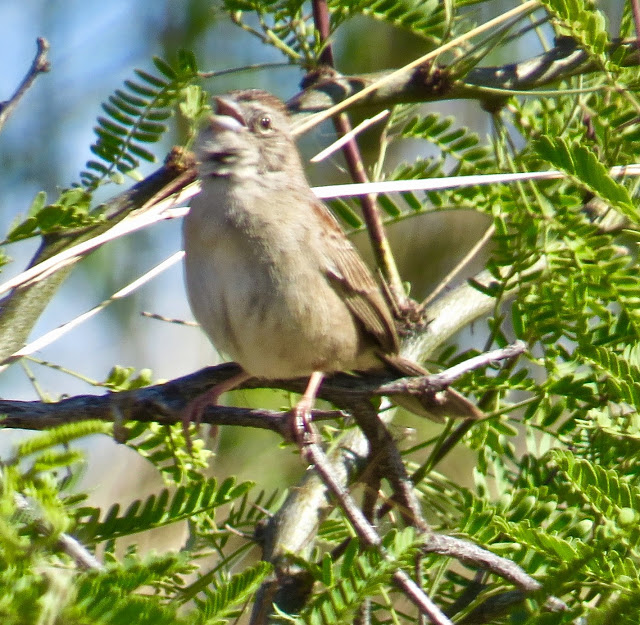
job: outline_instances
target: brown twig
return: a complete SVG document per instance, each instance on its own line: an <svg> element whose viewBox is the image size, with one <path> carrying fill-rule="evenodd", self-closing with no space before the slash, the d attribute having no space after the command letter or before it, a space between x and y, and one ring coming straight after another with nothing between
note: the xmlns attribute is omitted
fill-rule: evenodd
<svg viewBox="0 0 640 625"><path fill-rule="evenodd" d="M39 74L50 71L50 63L47 58L47 54L49 49L49 43L45 38L40 37L36 40L37 46L37 50L33 61L28 71L13 95L7 100L0 103L0 131L16 108L19 102L32 85Z"/></svg>
<svg viewBox="0 0 640 625"><path fill-rule="evenodd" d="M524 353L527 345L522 341L518 341L506 347L483 353L468 359L440 373L426 376L410 378L404 378L382 385L374 393L378 395L393 395L397 393L413 394L436 393L450 386L463 375L471 371L500 360L511 359Z"/></svg>
<svg viewBox="0 0 640 625"><path fill-rule="evenodd" d="M304 119L368 89L377 83L363 98L351 105L356 108L363 106L381 109L404 103L417 103L459 99L479 100L480 102L503 101L507 92L524 92L549 88L573 76L590 74L601 69L585 51L581 50L575 41L565 38L559 40L556 46L543 54L518 62L496 66L484 66L471 69L464 79L448 80L448 67L439 67L440 81L426 80L422 67L406 69L399 72L393 70L366 74L342 75L336 73L312 84L289 101L288 105L293 115L300 119ZM636 40L628 41L617 40L612 43L608 53L622 52L621 66L637 66L640 62Z"/></svg>
<svg viewBox="0 0 640 625"><path fill-rule="evenodd" d="M423 517L421 508L413 488L413 484L407 472L397 447L391 435L370 402L360 402L352 404L349 409L369 442L369 458L382 466L384 473L394 492L393 499L397 504L406 524L413 526L424 532L429 532L430 528Z"/></svg>
<svg viewBox="0 0 640 625"><path fill-rule="evenodd" d="M404 310L407 305L407 297L405 296L401 278L398 270L385 232L381 215L377 205L375 196L370 194L361 197L360 201L363 214L372 246L376 263L389 287L389 291L393 298L393 309ZM326 67L334 68L334 58L331 44L329 40L330 34L330 21L327 0L313 0L312 4L314 20L316 28L324 45L319 58L320 63ZM350 175L353 181L359 183L366 183L368 179L361 154L355 138L351 138L342 148ZM338 135L343 136L351 132L352 128L348 115L343 112L333 117L333 122Z"/></svg>
<svg viewBox="0 0 640 625"><path fill-rule="evenodd" d="M530 576L519 566L510 560L496 555L468 541L445 535L432 533L426 537L424 545L424 552L437 554L454 558L465 564L487 570L511 582L527 593L534 593L543 590L542 584ZM545 604L548 609L555 611L567 610L566 604L556 597L551 596L546 599Z"/></svg>

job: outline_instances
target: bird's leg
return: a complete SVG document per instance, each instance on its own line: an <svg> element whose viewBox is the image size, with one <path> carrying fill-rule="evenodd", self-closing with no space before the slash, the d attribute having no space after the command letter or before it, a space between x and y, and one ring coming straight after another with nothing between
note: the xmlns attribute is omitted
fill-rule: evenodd
<svg viewBox="0 0 640 625"><path fill-rule="evenodd" d="M243 382L251 378L251 375L243 371L224 381L217 384L205 392L197 396L186 405L182 412L181 419L185 438L188 450L191 451L191 439L189 433L189 424L194 423L197 427L201 424L202 417L206 408L212 405L217 405L218 400L222 394L233 389Z"/></svg>
<svg viewBox="0 0 640 625"><path fill-rule="evenodd" d="M310 425L310 413L315 403L317 392L324 378L324 374L319 371L315 371L311 375L305 391L301 399L291 412L292 416L292 437L294 441L300 445L306 444L309 439L313 437L313 432Z"/></svg>

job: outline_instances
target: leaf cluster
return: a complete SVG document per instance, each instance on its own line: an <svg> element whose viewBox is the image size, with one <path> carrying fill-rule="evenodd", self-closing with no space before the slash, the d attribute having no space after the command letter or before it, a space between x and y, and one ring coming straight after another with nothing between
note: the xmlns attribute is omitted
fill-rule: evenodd
<svg viewBox="0 0 640 625"><path fill-rule="evenodd" d="M234 574L232 570L251 543L248 539L239 545L229 540L238 536L224 529L211 530L218 524L220 528L256 523L256 506L272 504L261 494L254 502L250 498L251 483L237 484L230 478L221 483L200 474L200 479L135 501L123 512L116 503L107 511L85 506L85 496L74 491L79 469L84 463L83 454L72 447L76 441L89 435L110 434L111 426L101 422L83 422L59 427L20 443L12 457L3 464L0 503L0 585L3 589L0 614L3 623L37 622L46 617L52 622L79 623L158 623L213 624L238 615L247 599L270 572L271 567L263 563ZM193 532L189 544L179 552L139 555L135 547L128 547L124 557L116 555L122 550L121 541L163 526L179 523L189 520ZM63 533L78 541L88 555L102 548L103 568L84 570L62 540ZM212 569L196 575L194 561L216 553L219 559ZM180 608L192 598L196 606L186 612Z"/></svg>

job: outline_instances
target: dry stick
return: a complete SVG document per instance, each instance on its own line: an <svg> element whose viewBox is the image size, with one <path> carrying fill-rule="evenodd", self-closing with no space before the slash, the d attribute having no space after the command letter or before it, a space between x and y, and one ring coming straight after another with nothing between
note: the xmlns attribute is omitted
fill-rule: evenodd
<svg viewBox="0 0 640 625"><path fill-rule="evenodd" d="M362 132L390 115L390 109L384 109L372 117L365 119L348 133L342 136L336 140L326 148L322 150L313 157L308 160L313 163L321 162L335 152L340 149L350 140Z"/></svg>
<svg viewBox="0 0 640 625"><path fill-rule="evenodd" d="M437 298L440 293L444 291L459 274L472 260L492 237L495 231L495 225L491 224L487 229L483 235L468 252L445 277L431 293L421 303L418 308L418 314L423 315L426 308L431 302Z"/></svg>
<svg viewBox="0 0 640 625"><path fill-rule="evenodd" d="M529 575L519 566L510 560L497 555L469 541L433 533L422 518L420 508L414 494L412 481L407 475L399 453L385 427L374 412L373 418L364 422L362 417L365 410L357 411L355 405L352 411L359 425L365 432L373 454L380 448L380 454L384 456L385 476L392 482L395 494L392 499L393 504L398 505L408 523L414 526L424 535L424 552L442 555L456 559L463 563L486 570L511 582L529 594L543 590L543 586ZM501 350L496 350L488 354L469 359L465 364L468 368L474 368L498 359L509 358L519 355L525 347L524 343L520 342ZM558 598L552 596L545 599L545 607L556 611L566 609L566 605ZM391 510L390 501L381 507L378 515L382 516ZM451 378L457 377L462 371L452 367Z"/></svg>
<svg viewBox="0 0 640 625"><path fill-rule="evenodd" d="M0 372L4 371L11 363L23 356L29 355L47 346L64 335L100 312L116 300L124 298L173 265L182 260L184 252L180 251L175 253L135 280L116 292L96 306L71 320L48 332L25 346L7 358L0 362Z"/></svg>
<svg viewBox="0 0 640 625"><path fill-rule="evenodd" d="M369 463L381 464L384 477L389 482L394 493L393 497L398 506L406 524L414 526L423 532L429 532L430 528L423 517L421 506L415 493L414 486L408 474L399 451L391 434L371 403L359 401L348 407L359 427L367 439L369 446Z"/></svg>
<svg viewBox="0 0 640 625"><path fill-rule="evenodd" d="M180 192L168 198L163 198L156 206L148 206L148 212L129 217L104 233L67 249L33 266L0 285L0 296L11 289L38 281L91 252L105 243L163 220L183 217L188 211L187 207L175 208L200 192L199 184L195 182L181 188ZM488 174L428 179L385 181L356 184L330 185L311 188L319 199L328 199L336 197L350 197L372 193L386 193L410 191L428 191L489 184L505 184L528 180L566 178L566 174L555 169L541 172L525 172L501 174ZM610 176L640 176L640 163L623 166L615 166L609 169Z"/></svg>
<svg viewBox="0 0 640 625"><path fill-rule="evenodd" d="M3 422L4 427L39 429L59 424L89 419L114 420L114 402L123 416L128 419L166 423L178 423L180 418L180 410L190 396L199 394L206 388L235 374L238 368L228 364L210 368L168 383L100 397L90 396L69 398L56 403L0 401L0 412L6 415ZM425 550L459 558L465 562L486 568L499 575L503 576L529 591L538 589L537 583L519 568L513 568L511 563L477 546L449 537L429 535L425 538ZM211 407L204 416L203 422L215 424L266 428L286 436L290 429L290 421L287 413L226 407ZM339 404L346 400L339 386L326 394L326 398ZM298 381L286 381L285 388L302 392L307 381L303 379ZM344 416L337 412L322 413L314 410L313 418L334 418ZM352 406L357 396L351 388L347 396ZM354 378L344 375L344 385L354 385ZM332 380L328 379L325 384L325 391L332 390ZM365 385L361 391L366 398L368 392ZM337 473L335 467L330 472L334 479ZM212 372L219 372L218 378L212 379ZM254 382L246 387L257 387L260 383ZM313 507L315 511L320 504L316 500ZM324 494L319 494L320 499L324 499Z"/></svg>
<svg viewBox="0 0 640 625"><path fill-rule="evenodd" d="M432 533L426 537L423 548L425 553L431 553L454 558L465 564L480 567L490 571L509 581L529 593L537 592L543 589L542 584L527 574L521 567L510 560L496 555L468 541L440 534ZM551 610L558 611L566 609L566 604L556 597L546 597L545 605Z"/></svg>
<svg viewBox="0 0 640 625"><path fill-rule="evenodd" d="M372 193L400 193L410 191L433 191L494 184L507 184L533 180L547 180L568 178L567 174L558 170L547 170L543 171L468 175L409 180L392 180L373 182L362 184L341 184L313 187L314 194L321 199L329 199L337 197L352 197ZM609 169L609 175L614 177L625 176L640 176L640 164L634 164L614 166Z"/></svg>
<svg viewBox="0 0 640 625"><path fill-rule="evenodd" d="M146 212L133 215L124 219L105 232L71 247L33 266L11 279L0 285L0 296L14 288L19 287L41 280L62 268L76 261L106 243L136 231L163 220L176 218L184 215L188 211L184 209L173 209L174 206L195 195L193 185L189 185L184 191L175 196L170 197L149 208Z"/></svg>
<svg viewBox="0 0 640 625"><path fill-rule="evenodd" d="M199 327L198 323L194 321L189 321L179 318L168 317L160 314L147 311L141 311L140 315L147 318L162 321L168 323L185 326L192 327Z"/></svg>
<svg viewBox="0 0 640 625"><path fill-rule="evenodd" d="M542 586L518 566L506 559L496 555L470 542L450 537L432 534L421 518L420 508L412 499L413 492L401 461L398 462L398 453L386 430L375 414L372 419L365 417L366 408L358 409L359 404L353 403L351 409L358 423L366 434L370 444L371 454L376 455L376 449L384 459L385 469L396 493L395 500L400 503L405 517L410 516L409 521L424 532L424 551L457 558L461 561L485 569L514 583L528 593L541 590ZM502 358L513 357L522 352L524 345L519 343L502 350L498 350L470 359L467 364L468 370ZM338 483L331 469L318 472L325 486L334 492L336 483L340 492L345 491L344 487ZM565 608L564 603L553 597L546 599L546 606L556 610ZM453 368L448 379L453 380L463 372L463 366ZM406 591L405 579L394 579ZM345 508L345 512L353 524L352 512ZM332 483L326 481L326 474L331 475ZM356 506L352 501L347 501L345 505Z"/></svg>
<svg viewBox="0 0 640 625"><path fill-rule="evenodd" d="M8 118L16 108L19 102L32 85L39 74L50 71L50 63L47 58L47 54L49 49L49 43L45 38L40 37L36 40L37 46L37 51L30 68L15 92L9 100L0 103L0 132Z"/></svg>
<svg viewBox="0 0 640 625"><path fill-rule="evenodd" d="M403 378L380 386L374 393L380 395L391 395L399 393L414 394L420 394L426 392L438 392L448 387L464 374L497 361L513 358L525 352L526 344L522 341L518 341L506 347L483 353L468 359L440 373L415 378Z"/></svg>

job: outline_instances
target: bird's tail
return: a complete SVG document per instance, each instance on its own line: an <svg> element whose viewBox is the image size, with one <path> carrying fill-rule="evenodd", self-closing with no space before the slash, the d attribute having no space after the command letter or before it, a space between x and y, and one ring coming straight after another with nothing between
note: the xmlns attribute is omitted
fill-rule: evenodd
<svg viewBox="0 0 640 625"><path fill-rule="evenodd" d="M441 423L445 417L468 419L479 419L485 416L477 406L454 389L447 388L433 393L426 393L422 395L396 394L388 396L394 403L419 416L425 417ZM430 375L427 370L415 363L399 356L384 356L384 360L390 369L405 377Z"/></svg>

